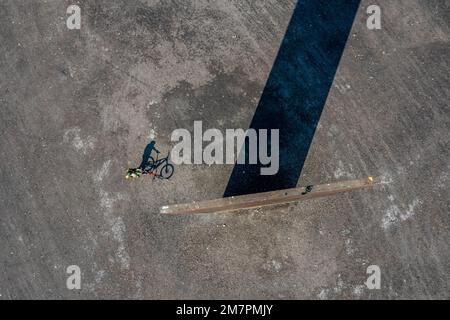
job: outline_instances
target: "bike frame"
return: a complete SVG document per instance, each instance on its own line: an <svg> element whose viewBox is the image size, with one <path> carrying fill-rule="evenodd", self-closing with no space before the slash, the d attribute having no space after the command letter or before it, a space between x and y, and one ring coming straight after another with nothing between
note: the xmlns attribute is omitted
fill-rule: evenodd
<svg viewBox="0 0 450 320"><path fill-rule="evenodd" d="M159 154L158 152L156 158L153 163L151 171L153 171L155 170L159 167L164 163L167 162L168 164L169 155L171 154L168 154L165 158L159 159Z"/></svg>

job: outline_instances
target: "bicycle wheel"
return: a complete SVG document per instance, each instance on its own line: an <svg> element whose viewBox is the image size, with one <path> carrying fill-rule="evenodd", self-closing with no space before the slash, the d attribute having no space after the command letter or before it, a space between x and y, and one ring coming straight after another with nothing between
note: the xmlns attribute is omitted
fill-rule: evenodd
<svg viewBox="0 0 450 320"><path fill-rule="evenodd" d="M168 179L173 175L174 171L174 166L170 164L166 164L166 165L162 167L159 174L160 174L161 178Z"/></svg>
<svg viewBox="0 0 450 320"><path fill-rule="evenodd" d="M144 171L152 171L150 170L154 169L155 161L153 157L149 157L149 159L147 163L144 168Z"/></svg>

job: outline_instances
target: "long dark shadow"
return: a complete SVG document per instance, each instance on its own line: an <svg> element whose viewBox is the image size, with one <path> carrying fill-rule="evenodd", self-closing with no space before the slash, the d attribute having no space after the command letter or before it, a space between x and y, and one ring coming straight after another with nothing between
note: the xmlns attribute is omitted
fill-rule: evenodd
<svg viewBox="0 0 450 320"><path fill-rule="evenodd" d="M256 129L279 129L280 139L279 143L280 157L279 171L276 175L268 176L260 175L261 164L236 164L234 168L224 194L224 197L276 190L296 187L302 169L338 66L358 8L361 0L298 0L289 25L250 127Z"/></svg>

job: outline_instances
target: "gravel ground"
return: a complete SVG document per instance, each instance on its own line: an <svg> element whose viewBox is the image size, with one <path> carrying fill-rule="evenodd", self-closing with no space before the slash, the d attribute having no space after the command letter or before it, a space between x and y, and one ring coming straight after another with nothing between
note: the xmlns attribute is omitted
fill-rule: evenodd
<svg viewBox="0 0 450 320"><path fill-rule="evenodd" d="M143 150L150 138L156 139L158 149L167 154L171 147L170 134L176 128L192 129L194 120L202 120L204 128L248 128L295 5L295 0L244 1L240 0L122 0L46 1L4 0L0 1L0 206L0 299L65 299L126 298L149 299L174 298L199 299L237 298L242 299L406 299L450 298L450 133L449 40L450 2L446 0L422 0L376 1L382 9L382 30L368 30L366 9L373 1L362 1L298 185L365 177L369 175L380 176L387 183L375 188L300 203L231 214L180 217L161 216L157 209L165 204L222 197L233 166L179 165L172 180L162 181L144 178L130 182L123 179L125 169L138 165ZM82 270L81 290L66 289L66 267L77 264ZM381 270L381 290L369 290L364 284L368 265L378 265ZM67 5L77 3L81 8L81 30L67 30Z"/></svg>

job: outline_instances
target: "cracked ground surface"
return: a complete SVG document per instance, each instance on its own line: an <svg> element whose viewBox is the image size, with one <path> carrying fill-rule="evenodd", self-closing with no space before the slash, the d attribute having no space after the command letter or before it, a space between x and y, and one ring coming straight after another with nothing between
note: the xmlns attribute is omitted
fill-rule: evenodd
<svg viewBox="0 0 450 320"><path fill-rule="evenodd" d="M158 299L162 298L357 299L449 298L450 276L450 173L449 2L444 0L377 1L382 9L382 30L367 30L365 9L373 2L363 0L359 10L298 185L364 177L368 175L381 176L388 185L311 201L237 213L199 216L160 216L158 208L165 204L222 197L233 166L177 165L174 177L168 181L141 179L131 182L123 180L124 170L137 165L148 138L156 138L158 149L167 154L171 146L170 135L175 128L192 129L194 120L202 120L204 128L248 128L296 1L180 0L93 0L75 1L82 9L82 30L70 32L65 24L68 1L1 0L0 5L0 149L0 299L115 298ZM82 271L82 290L71 291L66 288L66 269L70 265L79 265ZM380 265L382 276L381 290L368 290L364 284L368 265Z"/></svg>

